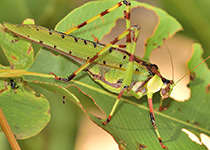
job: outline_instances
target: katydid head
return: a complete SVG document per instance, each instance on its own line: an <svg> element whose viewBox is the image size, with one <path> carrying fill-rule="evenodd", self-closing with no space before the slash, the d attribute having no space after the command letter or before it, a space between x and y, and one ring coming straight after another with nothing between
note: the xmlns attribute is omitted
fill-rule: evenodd
<svg viewBox="0 0 210 150"><path fill-rule="evenodd" d="M188 75L195 69L203 63L210 58L210 56L209 56L205 59L199 64L192 69L187 73L184 75L183 75L175 84L173 80L168 80L164 78L162 80L163 84L164 83L160 91L160 92L162 99L167 99L170 95L174 87L179 82L185 77Z"/></svg>
<svg viewBox="0 0 210 150"><path fill-rule="evenodd" d="M167 99L170 95L172 91L174 86L174 82L173 80L169 80L163 77L160 73L157 66L155 64L151 64L149 68L150 68L151 73L155 75L148 81L147 87L148 91L155 93L156 92L160 90L160 94L162 98L163 99Z"/></svg>
<svg viewBox="0 0 210 150"><path fill-rule="evenodd" d="M160 94L163 100L168 98L170 95L173 89L174 85L174 81L172 80L170 80L164 79L163 82L164 83L160 91Z"/></svg>

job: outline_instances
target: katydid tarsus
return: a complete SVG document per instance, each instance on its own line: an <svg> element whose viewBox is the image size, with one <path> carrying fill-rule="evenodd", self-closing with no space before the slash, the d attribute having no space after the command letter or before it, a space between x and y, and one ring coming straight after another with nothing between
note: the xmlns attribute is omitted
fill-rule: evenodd
<svg viewBox="0 0 210 150"><path fill-rule="evenodd" d="M82 71L87 71L91 77L109 91L110 91L119 95L108 117L103 123L105 126L110 121L122 96L130 96L132 95L138 99L147 94L151 121L156 133L162 148L167 148L163 143L155 123L155 119L152 100L153 94L159 90L163 100L164 99L168 98L174 86L174 82L163 77L159 71L158 67L156 65L146 61L134 55L136 47L136 43L139 35L140 29L140 25L130 26L130 8L131 3L125 0L118 3L92 18L69 30L63 33L46 28L41 26L24 24L18 25L8 23L4 23L5 28L16 35L49 48L81 64L81 66L67 78L61 78L51 72L49 73L54 75L56 80L66 81L64 82L70 81L78 75ZM126 30L107 45L98 43L75 37L76 36L69 35L76 30L122 6L123 5L127 6L124 14L126 21ZM126 37L126 51L118 48L122 46L114 45L124 37Z"/></svg>

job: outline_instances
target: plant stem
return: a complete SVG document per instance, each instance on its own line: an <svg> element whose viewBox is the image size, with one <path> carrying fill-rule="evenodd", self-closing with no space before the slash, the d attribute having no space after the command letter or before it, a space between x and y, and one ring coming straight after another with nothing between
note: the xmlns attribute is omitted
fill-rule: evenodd
<svg viewBox="0 0 210 150"><path fill-rule="evenodd" d="M12 149L15 150L21 150L18 143L15 138L11 129L7 121L1 108L0 109L0 125L6 136L9 142Z"/></svg>

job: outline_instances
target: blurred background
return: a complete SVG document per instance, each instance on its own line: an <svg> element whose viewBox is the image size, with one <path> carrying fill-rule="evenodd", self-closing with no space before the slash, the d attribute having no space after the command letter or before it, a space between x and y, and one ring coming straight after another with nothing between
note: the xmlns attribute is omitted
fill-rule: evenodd
<svg viewBox="0 0 210 150"><path fill-rule="evenodd" d="M210 36L210 13L209 8L210 4L210 0L172 0L168 1L164 0L142 0L139 2L145 2L164 9L171 15L173 16L183 25L184 31L179 32L175 37L169 40L160 48L151 54L150 61L158 65L162 73L166 78L171 79L172 77L172 66L168 51L169 48L172 56L175 73L175 82L187 72L186 61L190 58L192 43L197 42L201 43L204 49L204 58L210 55L210 46L209 42ZM63 106L61 101L51 101L49 100L51 108L51 121L41 133L34 137L24 140L20 140L18 141L22 149L33 150L53 150L62 149L83 150L110 149L115 150L119 148L111 136L91 122L86 115L72 103L68 102ZM19 24L26 18L33 18L38 25L44 26L53 29L57 23L73 9L89 1L87 0L78 0L80 1L67 0L0 0L0 23L9 22ZM157 22L157 18L154 13L145 9L136 8L132 10L131 23L132 25L137 24L141 25L142 28L137 47L138 47L136 54L143 57L144 51L143 47L147 37L151 36ZM190 91L186 86L187 82L189 82L189 78L185 78L176 88L172 94L177 100L184 101L190 97ZM124 20L118 20L117 25L111 34L106 36L101 42L103 43L107 43L117 36L125 29L125 24ZM0 133L0 149L4 150L11 149L3 133ZM4 59L2 50L0 50L0 63L4 65L9 65L6 59ZM210 64L210 60L206 63Z"/></svg>

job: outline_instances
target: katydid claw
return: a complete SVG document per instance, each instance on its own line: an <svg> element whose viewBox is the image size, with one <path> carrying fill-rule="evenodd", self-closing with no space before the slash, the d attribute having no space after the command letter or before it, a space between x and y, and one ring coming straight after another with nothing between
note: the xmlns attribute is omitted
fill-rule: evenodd
<svg viewBox="0 0 210 150"><path fill-rule="evenodd" d="M102 125L105 125L109 122L106 121L101 122L104 124Z"/></svg>
<svg viewBox="0 0 210 150"><path fill-rule="evenodd" d="M101 122L104 124L102 125L107 125L110 121L111 120L111 116L109 116L106 120L106 121Z"/></svg>
<svg viewBox="0 0 210 150"><path fill-rule="evenodd" d="M59 80L59 77L55 74L52 72L48 73L54 75L55 79L55 80Z"/></svg>
<svg viewBox="0 0 210 150"><path fill-rule="evenodd" d="M107 120L102 122L104 124L102 125L107 125L108 124L110 120L108 118Z"/></svg>

